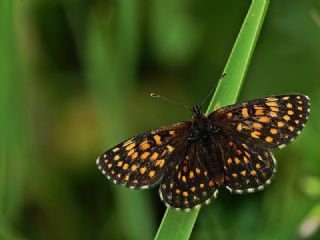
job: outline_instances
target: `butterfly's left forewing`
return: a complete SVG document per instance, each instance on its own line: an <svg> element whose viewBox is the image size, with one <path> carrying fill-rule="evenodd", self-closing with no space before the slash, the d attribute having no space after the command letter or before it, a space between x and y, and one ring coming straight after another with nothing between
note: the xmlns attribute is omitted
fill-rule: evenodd
<svg viewBox="0 0 320 240"><path fill-rule="evenodd" d="M211 120L226 134L237 136L238 139L250 146L268 149L280 148L291 142L300 132L305 125L309 115L310 109L310 102L307 96L299 94L291 94L289 95L284 95L261 98L238 104L228 106L217 110L209 115L209 119Z"/></svg>
<svg viewBox="0 0 320 240"><path fill-rule="evenodd" d="M107 178L114 181L115 183L123 185L127 187L145 189L153 186L161 180L172 158L173 154L180 151L181 146L184 142L186 137L186 133L191 123L189 122L181 122L176 124L165 126L161 128L149 131L125 141L108 150L99 157L98 156L97 163L98 167Z"/></svg>

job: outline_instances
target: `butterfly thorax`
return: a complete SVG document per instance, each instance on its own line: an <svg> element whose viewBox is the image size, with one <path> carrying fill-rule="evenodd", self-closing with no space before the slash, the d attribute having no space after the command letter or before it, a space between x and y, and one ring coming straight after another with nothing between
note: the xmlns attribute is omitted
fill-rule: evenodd
<svg viewBox="0 0 320 240"><path fill-rule="evenodd" d="M192 120L193 118L191 130L191 135L190 139L208 138L209 136L218 130L218 129L214 124L213 122L208 119L197 105L196 104L193 108L193 113Z"/></svg>

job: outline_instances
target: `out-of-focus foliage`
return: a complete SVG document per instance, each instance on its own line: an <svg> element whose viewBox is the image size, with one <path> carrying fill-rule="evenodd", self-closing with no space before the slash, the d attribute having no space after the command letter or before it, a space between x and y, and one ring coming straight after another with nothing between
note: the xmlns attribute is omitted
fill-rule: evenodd
<svg viewBox="0 0 320 240"><path fill-rule="evenodd" d="M190 105L201 102L220 75L246 12L251 1L199 1L181 0L123 1L71 1L24 1L2 0L0 4L0 86L1 104L0 123L1 127L0 140L0 239L149 239L153 238L165 209L157 194L157 189L146 191L134 191L115 186L104 178L95 165L95 159L100 153L124 139L145 130L181 120L189 119L190 115L185 109L154 100L148 96L150 92L155 92ZM320 130L319 118L320 94L319 76L320 72L320 1L275 0L271 3L241 95L241 100L283 93L297 92L309 95L312 103L310 120L302 133L293 144L275 154L278 161L278 171L271 184L262 192L243 196L233 195L221 189L218 199L202 209L191 239L320 239L319 214L320 149L318 145Z"/></svg>

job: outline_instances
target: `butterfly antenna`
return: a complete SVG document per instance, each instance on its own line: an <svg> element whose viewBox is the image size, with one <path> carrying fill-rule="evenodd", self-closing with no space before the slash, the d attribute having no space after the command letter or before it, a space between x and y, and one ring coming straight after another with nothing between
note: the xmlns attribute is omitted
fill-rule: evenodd
<svg viewBox="0 0 320 240"><path fill-rule="evenodd" d="M200 106L200 110L202 108L205 103L206 103L208 99L212 94L216 88L215 85L210 91L209 93L202 102ZM220 81L225 77L227 73L225 71L221 76L218 81Z"/></svg>
<svg viewBox="0 0 320 240"><path fill-rule="evenodd" d="M192 110L192 108L186 105L172 100L160 95L153 93L151 93L150 96L156 98L172 103L178 106L181 106L187 109Z"/></svg>

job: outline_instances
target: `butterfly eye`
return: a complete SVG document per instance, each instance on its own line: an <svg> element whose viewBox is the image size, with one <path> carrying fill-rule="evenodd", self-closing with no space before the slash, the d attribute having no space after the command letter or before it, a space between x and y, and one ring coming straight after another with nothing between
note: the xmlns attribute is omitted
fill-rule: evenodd
<svg viewBox="0 0 320 240"><path fill-rule="evenodd" d="M213 124L211 124L210 127L210 129L212 133L216 133L219 132L220 128L219 130L219 127Z"/></svg>

